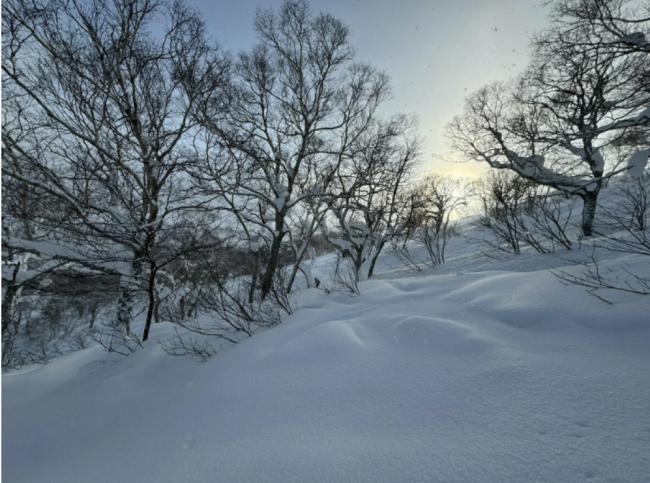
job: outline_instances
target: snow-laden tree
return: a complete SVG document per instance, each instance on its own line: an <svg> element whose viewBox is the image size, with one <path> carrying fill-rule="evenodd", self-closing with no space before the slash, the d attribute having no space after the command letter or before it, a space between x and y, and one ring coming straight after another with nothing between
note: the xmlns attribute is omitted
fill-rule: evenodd
<svg viewBox="0 0 650 483"><path fill-rule="evenodd" d="M347 29L341 21L327 14L313 14L305 1L285 1L278 11L258 10L255 26L259 43L252 49L240 55L235 65L228 95L215 94L213 102L199 114L202 124L210 132L211 138L200 146L207 154L200 156L193 174L200 190L207 199L215 197L219 210L227 207L247 243L258 240L263 242L259 288L262 299L268 295L281 262L281 255L291 232L299 238L294 240L295 266L299 267L308 247L308 241L318 227L323 214L322 203L330 194L330 187L342 163L352 155L351 150L357 140L369 127L379 105L387 93L387 78L368 65L354 63ZM300 227L291 225L299 219Z"/></svg>
<svg viewBox="0 0 650 483"><path fill-rule="evenodd" d="M583 199L582 230L587 237L592 234L598 196L607 178L627 169L626 162L612 146L626 138L639 138L639 132L647 132L650 125L650 55L643 49L621 50L616 42L591 42L597 35L594 24L587 19L566 24L563 16L558 16L548 31L541 34L534 42L533 59L530 66L517 81L509 84L499 83L482 88L468 99L464 113L450 124L449 133L455 148L469 159L486 162L493 168L511 170L537 184L548 186ZM648 145L636 145L626 156L634 164L645 164L650 154ZM648 30L648 20L640 19L635 24L637 28ZM600 0L585 0L585 4L602 4Z"/></svg>
<svg viewBox="0 0 650 483"><path fill-rule="evenodd" d="M71 0L9 0L3 4L3 82L17 93L4 115L10 118L12 129L3 129L3 170L8 177L58 201L68 216L63 220L50 216L34 222L54 232L46 244L13 237L10 242L17 247L44 253L51 258L73 259L120 275L120 299L115 333L129 336L136 291L154 288L158 267L168 259L160 260L159 240L165 231L183 219L182 212L188 208L188 195L181 169L186 161L185 143L192 138L197 126L192 116L220 87L227 61L204 40L203 24L198 15L180 3L168 4L151 0L97 0L90 2ZM153 314L153 300L150 296L143 339L146 339Z"/></svg>

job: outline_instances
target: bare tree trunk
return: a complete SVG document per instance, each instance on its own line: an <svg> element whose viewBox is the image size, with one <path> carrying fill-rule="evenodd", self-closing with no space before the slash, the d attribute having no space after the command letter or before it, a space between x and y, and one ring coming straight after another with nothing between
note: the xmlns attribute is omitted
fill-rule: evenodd
<svg viewBox="0 0 650 483"><path fill-rule="evenodd" d="M249 289L248 298L248 303L251 304L254 302L255 292L257 284L259 273L259 252L255 250L254 255L254 264L251 277L251 284Z"/></svg>
<svg viewBox="0 0 650 483"><path fill-rule="evenodd" d="M21 288L16 284L10 282L4 289L2 301L2 350L3 358L2 360L3 366L9 362L11 350L14 340L17 324L14 318L14 305Z"/></svg>
<svg viewBox="0 0 650 483"><path fill-rule="evenodd" d="M296 258L292 267L287 286L287 292L290 293L295 282L296 277L299 271L303 273L307 282L307 287L312 288L315 284L313 276L310 269L302 268L302 263L309 248L309 240L304 240L301 246L296 252Z"/></svg>
<svg viewBox="0 0 650 483"><path fill-rule="evenodd" d="M2 301L2 332L4 335L5 329L9 323L12 317L13 308L14 302L18 293L18 286L14 283L8 282L3 282L4 287Z"/></svg>
<svg viewBox="0 0 650 483"><path fill-rule="evenodd" d="M154 323L158 324L159 323L161 322L160 311L160 307L161 299L159 291L156 288L155 292L155 296L154 317Z"/></svg>
<svg viewBox="0 0 650 483"><path fill-rule="evenodd" d="M364 265L366 261L366 256L365 244L361 248L357 248L354 255L353 260L355 271L355 277L357 282L363 280L367 279L367 273L364 274L363 271Z"/></svg>
<svg viewBox="0 0 650 483"><path fill-rule="evenodd" d="M597 204L597 202L600 186L595 191L587 191L583 198L583 205L581 227L584 236L589 237L593 235L593 225Z"/></svg>
<svg viewBox="0 0 650 483"><path fill-rule="evenodd" d="M284 236L284 215L278 215L276 219L276 235L272 243L269 255L269 259L261 281L261 298L265 299L272 287L275 274L277 269L278 269L282 240Z"/></svg>
<svg viewBox="0 0 650 483"><path fill-rule="evenodd" d="M156 268L152 266L149 273L147 290L148 296L148 304L146 317L142 340L144 343L148 338L151 325L153 318L156 305L155 288Z"/></svg>
<svg viewBox="0 0 650 483"><path fill-rule="evenodd" d="M379 245L376 251L371 260L370 266L368 272L368 278L371 278L374 274L375 266L380 254L385 246L386 240L382 240Z"/></svg>
<svg viewBox="0 0 650 483"><path fill-rule="evenodd" d="M297 274L300 269L300 263L294 263L294 265L292 268L289 278L287 286L287 292L291 292ZM310 288L311 288L310 284L310 280L308 278L307 284L309 289Z"/></svg>

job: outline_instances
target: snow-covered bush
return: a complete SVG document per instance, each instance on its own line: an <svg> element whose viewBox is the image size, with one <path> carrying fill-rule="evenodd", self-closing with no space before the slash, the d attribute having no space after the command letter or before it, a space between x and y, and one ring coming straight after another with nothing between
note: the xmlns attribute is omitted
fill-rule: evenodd
<svg viewBox="0 0 650 483"><path fill-rule="evenodd" d="M571 249L573 245L572 236L574 236L574 210L575 200L554 190L539 186L517 175L503 172L491 172L486 179L479 183L477 191L482 207L481 224L491 232L495 240L494 242L487 241L489 246L518 254L524 246L529 246L539 253L550 253L560 249Z"/></svg>
<svg viewBox="0 0 650 483"><path fill-rule="evenodd" d="M528 201L534 189L533 184L518 176L503 172L493 172L478 184L478 195L481 203L482 213L480 220L481 225L489 230L495 241L485 241L491 247L517 254L521 252L522 245L532 239L534 247L539 248L540 244L530 234L526 235L527 228L523 220Z"/></svg>

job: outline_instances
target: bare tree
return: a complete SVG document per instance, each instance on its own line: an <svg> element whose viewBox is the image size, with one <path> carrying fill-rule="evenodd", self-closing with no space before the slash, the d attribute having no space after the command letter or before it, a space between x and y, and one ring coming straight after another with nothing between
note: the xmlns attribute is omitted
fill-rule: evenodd
<svg viewBox="0 0 650 483"><path fill-rule="evenodd" d="M584 235L592 236L598 196L605 180L627 168L616 155L607 163L605 158L614 142L639 129L646 130L650 122L648 81L648 53L632 49L624 53L604 43L593 49L586 49L584 43L593 37L593 25L586 20L581 23L568 25L556 17L551 28L535 40L532 65L513 85L497 84L485 87L469 98L464 115L455 119L448 128L455 147L469 159L486 162L496 169L508 169L534 182L583 199L582 228ZM645 145L641 150L629 154L646 160L650 152Z"/></svg>
<svg viewBox="0 0 650 483"><path fill-rule="evenodd" d="M422 203L419 196L419 191L417 186L403 191L400 195L398 203L400 207L398 218L398 226L397 231L398 235L391 240L390 245L391 252L406 268L421 272L422 268L417 252L413 252L413 245L421 227L424 222L424 218L422 210Z"/></svg>
<svg viewBox="0 0 650 483"><path fill-rule="evenodd" d="M528 195L532 185L524 179L513 174L502 172L492 172L485 180L481 180L477 186L477 192L482 208L481 225L490 230L496 239L496 243L486 242L490 247L509 251L515 254L520 254L523 241L523 235L520 222Z"/></svg>
<svg viewBox="0 0 650 483"><path fill-rule="evenodd" d="M589 35L584 37L579 44L585 51L593 51L606 49L621 55L627 55L631 52L641 52L650 53L650 4L646 2L634 2L627 0L555 0L548 3L551 7L551 13L555 21L562 26L567 42L571 42L570 36L573 31L587 31Z"/></svg>
<svg viewBox="0 0 650 483"><path fill-rule="evenodd" d="M313 15L305 1L285 1L278 11L259 10L255 22L259 44L249 52L240 55L234 73L225 116L220 113L223 99L218 98L201 113L201 123L211 132L212 139L203 146L208 153L193 173L205 196L220 195L218 206L228 207L241 232L249 239L261 239L266 248L258 287L264 299L270 293L275 275L281 263L281 255L296 215L315 218L301 224L307 230L301 234L293 262L298 267L306 251L304 241L310 238L319 225L323 210L312 208L320 203L316 198L326 197L330 186L342 162L351 156L352 146L367 129L387 91L387 78L369 66L353 63L353 53L348 40L348 30L338 19L326 14Z"/></svg>
<svg viewBox="0 0 650 483"><path fill-rule="evenodd" d="M445 253L449 240L455 233L457 229L452 218L459 208L467 204L461 184L458 180L432 175L425 178L416 188L416 194L421 225L416 238L424 245L432 265L437 265L445 262Z"/></svg>
<svg viewBox="0 0 650 483"><path fill-rule="evenodd" d="M195 134L196 124L191 114L202 106L221 86L227 61L205 42L202 22L196 14L179 3L169 5L151 0L99 0L92 2L53 0L10 0L4 4L3 21L5 28L3 72L6 81L21 95L12 106L17 126L28 126L19 137L12 131L3 132L4 168L8 176L58 200L70 215L65 224L53 219L41 221L58 232L48 245L51 255L63 258L74 252L76 260L119 273L121 281L116 330L129 337L135 295L140 290L153 290L159 265L158 239L181 211L188 209L188 193L181 170L187 158L182 145ZM153 314L153 299L150 295L143 339L147 338ZM26 247L24 240L13 239L12 243Z"/></svg>
<svg viewBox="0 0 650 483"><path fill-rule="evenodd" d="M399 217L402 212L402 192L406 187L417 159L418 151L418 142L410 133L410 121L405 118L398 118L386 123L378 123L359 140L355 156L342 165L337 175L335 187L339 195L333 198L330 204L330 211L336 222L335 230L324 230L329 240L341 253L345 257L352 261L356 278L360 280L372 276L378 258L386 244L392 239L398 236Z"/></svg>

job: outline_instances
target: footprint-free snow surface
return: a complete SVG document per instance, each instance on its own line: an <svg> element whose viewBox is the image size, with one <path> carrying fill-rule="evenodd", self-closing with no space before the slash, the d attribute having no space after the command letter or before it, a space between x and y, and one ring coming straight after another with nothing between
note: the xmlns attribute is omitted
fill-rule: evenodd
<svg viewBox="0 0 650 483"><path fill-rule="evenodd" d="M532 265L486 269L389 275L362 284L359 298L308 290L299 295L296 312L280 326L257 335L203 363L190 358L169 356L155 343L129 357L107 355L98 346L63 357L43 367L23 369L3 376L3 482L144 482L603 482L650 482L650 298L619 295L613 305L604 304L578 287L563 285L543 267L547 260L540 256ZM625 260L642 268L642 258Z"/></svg>

